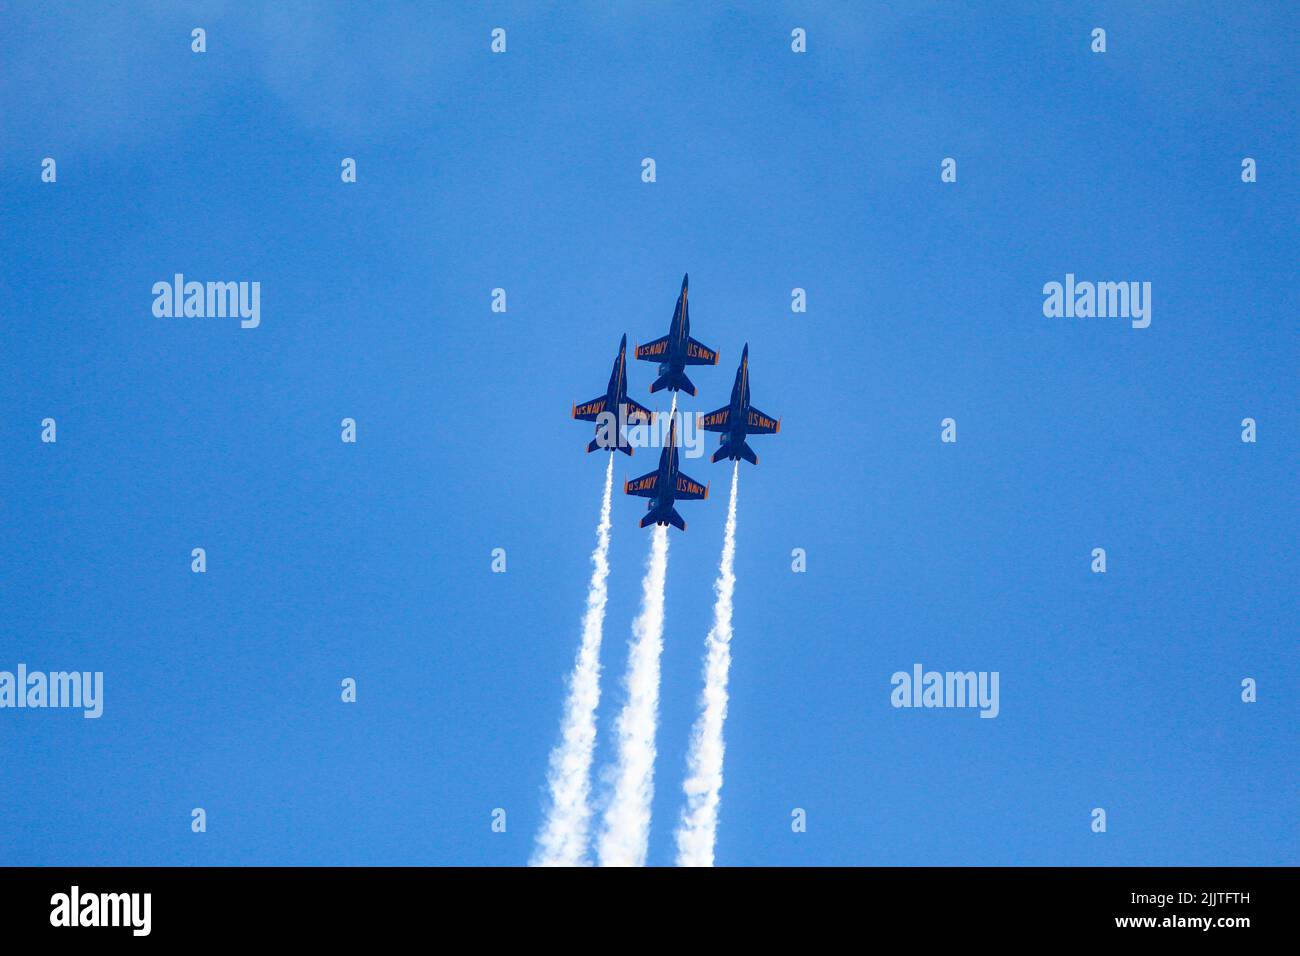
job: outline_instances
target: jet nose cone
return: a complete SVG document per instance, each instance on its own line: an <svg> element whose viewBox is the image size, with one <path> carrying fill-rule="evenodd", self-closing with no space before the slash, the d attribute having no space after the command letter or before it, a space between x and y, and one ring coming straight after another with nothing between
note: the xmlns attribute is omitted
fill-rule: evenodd
<svg viewBox="0 0 1300 956"><path fill-rule="evenodd" d="M748 352L748 344L746 343L743 348L742 359L747 358Z"/></svg>
<svg viewBox="0 0 1300 956"><path fill-rule="evenodd" d="M685 273L683 279L682 286L683 290L688 288L689 280L689 273Z"/></svg>
<svg viewBox="0 0 1300 956"><path fill-rule="evenodd" d="M626 342L626 334L623 334L620 344L620 351L625 350Z"/></svg>

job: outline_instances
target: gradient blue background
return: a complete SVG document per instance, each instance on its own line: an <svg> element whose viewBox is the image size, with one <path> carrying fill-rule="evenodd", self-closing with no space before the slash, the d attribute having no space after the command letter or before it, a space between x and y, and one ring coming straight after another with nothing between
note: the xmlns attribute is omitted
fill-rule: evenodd
<svg viewBox="0 0 1300 956"><path fill-rule="evenodd" d="M568 410L603 389L620 334L641 342L665 333L682 273L691 272L693 333L722 352L719 368L698 370L699 412L725 403L742 344L750 342L753 401L784 423L741 474L734 651L719 864L1300 864L1297 783L1297 21L1294 5L1036 3L990 12L970 4L788 4L703 12L693 5L266 6L6 4L0 14L0 310L3 320L0 668L104 670L107 708L98 722L67 711L0 711L0 864L520 864L528 860L578 634L604 463ZM672 536L651 864L670 864L687 736L694 714L731 466L684 462L714 495L682 506L691 531ZM616 499L598 763L605 764L649 534L636 528L641 501ZM912 666L1001 671L1001 715L891 709L889 675ZM1071 272L1091 280L1150 280L1153 324L1043 318L1041 285ZM150 285L177 272L198 280L260 280L263 323L153 317ZM653 367L635 363L631 393L658 409L668 398L645 395ZM644 451L615 465L618 482L654 466ZM488 52L492 27L508 28L508 54ZM339 703L342 677L359 680L359 703ZM358 419L359 444L339 442L342 417ZM38 441L43 416L59 420L56 446ZM58 159L57 185L39 182L41 157ZM939 182L942 157L958 158L958 184ZM1239 702L1242 677L1259 680L1259 703ZM359 183L340 183L341 157L357 158ZM1092 27L1108 29L1108 53L1088 52ZM1241 157L1258 159L1259 183L1240 182ZM508 574L489 573L492 548L508 549ZM1108 574L1089 573L1091 548L1109 552ZM809 53L790 53L792 27L808 29ZM1244 416L1259 420L1258 444L1239 441ZM208 574L189 572L194 546L208 549ZM190 53L192 27L208 29L208 53ZM945 416L958 419L959 443L939 443ZM657 159L658 183L640 182L641 157ZM508 314L488 310L495 286L508 289ZM808 573L790 573L791 548L807 549ZM807 314L789 312L794 286L808 289ZM1088 829L1094 806L1110 814L1105 836ZM207 808L208 833L189 832L194 806ZM492 808L508 809L508 832L490 832ZM808 832L791 833L791 808L807 810Z"/></svg>

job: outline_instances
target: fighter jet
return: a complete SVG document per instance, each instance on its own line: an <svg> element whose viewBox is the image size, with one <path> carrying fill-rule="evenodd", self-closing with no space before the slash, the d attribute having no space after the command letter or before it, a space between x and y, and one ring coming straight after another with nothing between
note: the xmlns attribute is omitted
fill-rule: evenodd
<svg viewBox="0 0 1300 956"><path fill-rule="evenodd" d="M708 487L690 478L678 470L678 457L676 443L676 417L671 424L668 442L662 451L658 469L640 477L625 482L625 493L651 499L647 504L648 511L639 524L643 528L651 524L664 525L672 524L685 532L686 524L673 506L675 500L700 500L708 498Z"/></svg>
<svg viewBox="0 0 1300 956"><path fill-rule="evenodd" d="M779 433L780 422L751 406L747 363L748 347L746 342L740 365L737 371L729 405L701 416L701 425L706 431L721 432L720 446L711 458L714 463L725 458L738 461L742 458L756 465L759 459L745 441L746 435Z"/></svg>
<svg viewBox="0 0 1300 956"><path fill-rule="evenodd" d="M684 391L693 397L696 393L696 389L684 372L685 365L700 365L717 364L719 354L691 337L688 307L688 285L689 277L687 273L683 281L668 335L637 347L635 353L637 360L659 361L659 377L650 387L651 394L665 388L673 391Z"/></svg>
<svg viewBox="0 0 1300 956"><path fill-rule="evenodd" d="M608 411L615 417L614 428L597 424L597 436L587 446L588 454L600 447L611 452L618 450L630 455L634 454L625 434L625 425L650 424L654 413L627 397L627 381L625 352L627 339L625 334L621 340L618 355L614 363L606 394L573 407L572 416L575 420L597 421L602 413Z"/></svg>

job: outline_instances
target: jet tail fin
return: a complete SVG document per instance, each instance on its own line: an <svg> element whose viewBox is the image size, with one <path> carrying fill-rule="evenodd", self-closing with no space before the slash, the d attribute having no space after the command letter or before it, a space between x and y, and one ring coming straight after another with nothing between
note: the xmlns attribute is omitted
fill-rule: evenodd
<svg viewBox="0 0 1300 956"><path fill-rule="evenodd" d="M747 443L743 440L737 445L732 442L723 443L712 456L712 461L717 462L724 459L738 460L743 459L755 465L758 465L758 457Z"/></svg>
<svg viewBox="0 0 1300 956"><path fill-rule="evenodd" d="M685 532L686 523L676 509L670 506L665 510L661 508L651 510L641 519L640 527L644 528L654 524L667 523Z"/></svg>
<svg viewBox="0 0 1300 956"><path fill-rule="evenodd" d="M599 450L608 451L612 452L616 450L621 451L630 456L633 454L633 450L627 442L625 437L620 439L617 445L603 445L598 437L592 439L586 449L588 453Z"/></svg>
<svg viewBox="0 0 1300 956"><path fill-rule="evenodd" d="M650 387L650 392L654 393L666 388L674 391L681 390L692 396L696 396L696 387L684 373L673 373L669 372L659 377Z"/></svg>

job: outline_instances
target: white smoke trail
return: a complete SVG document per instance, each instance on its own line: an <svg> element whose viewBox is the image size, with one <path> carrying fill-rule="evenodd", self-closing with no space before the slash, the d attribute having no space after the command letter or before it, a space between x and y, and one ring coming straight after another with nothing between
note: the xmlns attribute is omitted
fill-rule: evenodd
<svg viewBox="0 0 1300 956"><path fill-rule="evenodd" d="M600 866L643 866L646 858L652 802L664 612L664 597L668 551L668 526L657 525L653 528L650 554L643 583L641 610L632 627L633 633L625 682L627 698L614 728L619 745L612 794L604 815L604 828L597 848ZM671 416L675 414L676 398L674 394Z"/></svg>
<svg viewBox="0 0 1300 956"><path fill-rule="evenodd" d="M531 861L533 866L574 866L586 864L590 816L590 775L596 732L596 712L600 695L600 652L607 599L608 555L610 542L611 506L614 454L609 454L595 548L591 557L593 568L590 581L580 646L571 677L561 727L561 739L551 751L548 778L551 803Z"/></svg>
<svg viewBox="0 0 1300 956"><path fill-rule="evenodd" d="M619 749L613 792L604 816L604 828L598 848L600 866L644 866L648 839L653 782L664 612L664 593L668 546L667 527L656 525L652 532L652 544L644 580L641 611L634 622L626 680L627 699L617 721L615 730Z"/></svg>
<svg viewBox="0 0 1300 956"><path fill-rule="evenodd" d="M688 772L683 787L687 802L676 834L679 866L713 866L724 753L723 727L727 710L734 585L735 534L739 462L735 463L733 473L720 567L714 588L716 596L713 625L706 638L705 686L700 701L701 711L693 728L688 755Z"/></svg>

